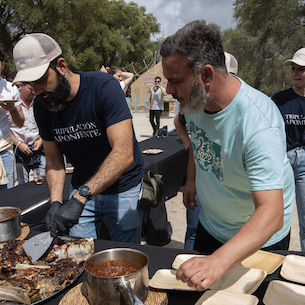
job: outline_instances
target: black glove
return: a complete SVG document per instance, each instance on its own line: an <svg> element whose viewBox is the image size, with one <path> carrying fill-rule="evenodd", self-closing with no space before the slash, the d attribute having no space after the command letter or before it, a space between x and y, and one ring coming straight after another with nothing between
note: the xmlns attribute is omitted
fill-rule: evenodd
<svg viewBox="0 0 305 305"><path fill-rule="evenodd" d="M69 200L69 201L60 206L60 207L55 213L51 227L51 236L52 236L66 232L68 230L78 223L78 220L84 208L84 204L79 200L73 197Z"/></svg>
<svg viewBox="0 0 305 305"><path fill-rule="evenodd" d="M51 230L51 227L53 222L54 216L60 207L61 207L62 203L58 201L55 201L51 203L51 206L46 215L44 220L47 230Z"/></svg>

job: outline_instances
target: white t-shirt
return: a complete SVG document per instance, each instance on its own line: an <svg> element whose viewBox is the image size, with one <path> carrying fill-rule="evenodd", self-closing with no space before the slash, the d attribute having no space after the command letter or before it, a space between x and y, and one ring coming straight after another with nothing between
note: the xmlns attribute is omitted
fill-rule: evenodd
<svg viewBox="0 0 305 305"><path fill-rule="evenodd" d="M21 104L20 99L18 86L14 85L12 87L12 83L2 78L0 80L0 90L1 100L6 99L11 100L13 96L18 102L15 103L16 106ZM0 106L0 140L4 139L5 138L9 135L10 131L10 127L9 120L10 116L9 111L5 110L4 108Z"/></svg>
<svg viewBox="0 0 305 305"><path fill-rule="evenodd" d="M124 80L122 81L120 81L120 85L123 91L125 90L125 84Z"/></svg>
<svg viewBox="0 0 305 305"><path fill-rule="evenodd" d="M164 96L161 89L159 87L156 91L154 86L150 88L151 96L151 101L150 110L164 110L164 105L163 96ZM166 90L162 87L162 88L164 91Z"/></svg>
<svg viewBox="0 0 305 305"><path fill-rule="evenodd" d="M195 114L185 116L190 133L196 168L196 190L202 208L199 217L201 223L206 230L220 242L225 243L236 233L255 211L251 191L283 189L284 197L284 226L263 246L269 246L281 241L289 232L291 223L294 197L294 181L292 169L286 154L286 140L283 120L276 106L270 98L241 81L241 88L231 103L219 113L209 114L203 111Z"/></svg>
<svg viewBox="0 0 305 305"><path fill-rule="evenodd" d="M29 107L29 109L22 103L21 103L24 116L24 123L22 127L18 127L12 122L12 118L10 116L10 127L13 134L18 140L30 145L35 144L33 143L39 139L40 139L39 130L36 122L34 116L33 104L34 102L32 101Z"/></svg>

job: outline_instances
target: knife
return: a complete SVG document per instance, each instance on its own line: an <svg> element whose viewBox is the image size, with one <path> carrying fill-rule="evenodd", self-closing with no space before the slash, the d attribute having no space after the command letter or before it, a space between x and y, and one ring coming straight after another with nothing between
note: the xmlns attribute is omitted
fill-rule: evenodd
<svg viewBox="0 0 305 305"><path fill-rule="evenodd" d="M39 259L47 250L50 246L53 240L53 238L50 234L50 230L46 232L40 233L32 237L26 241L23 245L24 250L26 253L31 262L33 263Z"/></svg>

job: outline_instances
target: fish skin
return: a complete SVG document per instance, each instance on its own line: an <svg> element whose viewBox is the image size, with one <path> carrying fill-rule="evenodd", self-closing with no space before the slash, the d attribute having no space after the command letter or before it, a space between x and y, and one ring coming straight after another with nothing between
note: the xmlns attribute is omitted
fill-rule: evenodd
<svg viewBox="0 0 305 305"><path fill-rule="evenodd" d="M81 239L81 244L79 241L75 240L69 241L65 243L62 245L54 245L52 248L43 259L48 262L57 261L64 258L70 258L77 262L79 264L84 261L91 256L94 252L94 240L92 237L88 238Z"/></svg>
<svg viewBox="0 0 305 305"><path fill-rule="evenodd" d="M82 263L90 256L94 253L94 238L88 238L65 242L60 245L54 245L49 250L46 256L42 258L34 264L31 264L24 251L22 245L24 241L20 241L8 242L4 245L0 245L0 304L2 300L6 301L15 302L22 304L30 304L52 296L55 292L64 288L69 284L75 281L83 269ZM51 268L35 268L35 265L48 266ZM21 264L22 268L17 267Z"/></svg>

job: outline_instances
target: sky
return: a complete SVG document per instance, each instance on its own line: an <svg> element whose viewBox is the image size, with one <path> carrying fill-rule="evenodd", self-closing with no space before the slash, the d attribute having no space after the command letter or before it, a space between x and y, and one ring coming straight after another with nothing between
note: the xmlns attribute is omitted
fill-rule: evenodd
<svg viewBox="0 0 305 305"><path fill-rule="evenodd" d="M146 9L146 13L152 13L157 19L157 21L160 25L161 33L155 37L162 36L163 30L165 38L175 33L178 29L182 27L190 21L202 19L208 23L213 22L220 26L222 30L232 27L233 28L235 27L235 23L233 19L233 6L234 0L125 0L126 3L133 2L137 3L140 6L144 6Z"/></svg>

